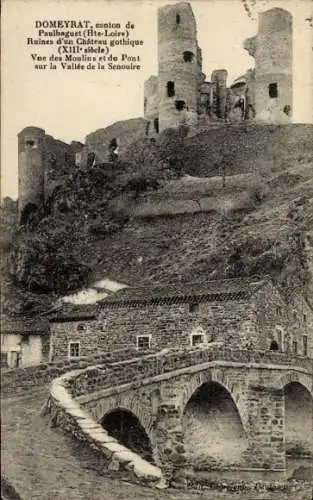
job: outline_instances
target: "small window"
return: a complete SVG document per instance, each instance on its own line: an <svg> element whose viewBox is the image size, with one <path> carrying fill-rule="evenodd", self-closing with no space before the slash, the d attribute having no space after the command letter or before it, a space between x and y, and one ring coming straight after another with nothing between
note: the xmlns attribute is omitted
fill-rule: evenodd
<svg viewBox="0 0 313 500"><path fill-rule="evenodd" d="M292 346L293 344L293 353L296 354L298 353L298 345L297 341L293 341Z"/></svg>
<svg viewBox="0 0 313 500"><path fill-rule="evenodd" d="M144 100L144 110L146 110L147 104L147 97L145 97Z"/></svg>
<svg viewBox="0 0 313 500"><path fill-rule="evenodd" d="M185 101L181 100L176 100L175 102L175 106L178 111L181 111L185 109L186 108L186 104Z"/></svg>
<svg viewBox="0 0 313 500"><path fill-rule="evenodd" d="M79 332L82 332L87 330L87 329L86 325L81 323L82 324L78 324L76 329L78 333Z"/></svg>
<svg viewBox="0 0 313 500"><path fill-rule="evenodd" d="M179 14L176 14L176 24L180 24L181 20L181 18Z"/></svg>
<svg viewBox="0 0 313 500"><path fill-rule="evenodd" d="M270 83L268 88L269 90L269 97L272 98L277 98L278 96L278 87L277 83Z"/></svg>
<svg viewBox="0 0 313 500"><path fill-rule="evenodd" d="M293 311L293 319L296 320L297 320L297 315L296 311Z"/></svg>
<svg viewBox="0 0 313 500"><path fill-rule="evenodd" d="M175 94L175 85L173 81L168 81L167 84L167 93L168 97L173 97Z"/></svg>
<svg viewBox="0 0 313 500"><path fill-rule="evenodd" d="M156 133L159 133L159 122L158 118L155 118L154 121L154 129Z"/></svg>
<svg viewBox="0 0 313 500"><path fill-rule="evenodd" d="M191 337L191 346L194 347L199 346L204 344L205 339L203 334L192 334Z"/></svg>
<svg viewBox="0 0 313 500"><path fill-rule="evenodd" d="M278 341L273 340L270 345L270 350L273 351L277 351L279 350L279 346L277 342Z"/></svg>
<svg viewBox="0 0 313 500"><path fill-rule="evenodd" d="M27 140L26 139L25 144L28 148L35 149L37 146L35 141L33 140Z"/></svg>
<svg viewBox="0 0 313 500"><path fill-rule="evenodd" d="M308 355L308 337L309 336L305 335L303 337L303 355L306 356Z"/></svg>
<svg viewBox="0 0 313 500"><path fill-rule="evenodd" d="M80 343L78 342L69 342L68 350L68 354L69 358L75 358L80 356Z"/></svg>
<svg viewBox="0 0 313 500"><path fill-rule="evenodd" d="M145 335L141 336L137 336L137 349L140 350L146 350L150 349L151 337L150 335Z"/></svg>
<svg viewBox="0 0 313 500"><path fill-rule="evenodd" d="M282 312L282 310L280 306L277 306L276 308L276 312L277 316L281 316Z"/></svg>
<svg viewBox="0 0 313 500"><path fill-rule="evenodd" d="M194 58L194 54L190 51L184 51L183 54L183 58L185 62L192 62Z"/></svg>
<svg viewBox="0 0 313 500"><path fill-rule="evenodd" d="M193 313L198 311L199 309L199 304L195 302L191 303L189 305L189 312Z"/></svg>
<svg viewBox="0 0 313 500"><path fill-rule="evenodd" d="M303 322L306 323L307 319L307 318L306 314L303 314Z"/></svg>

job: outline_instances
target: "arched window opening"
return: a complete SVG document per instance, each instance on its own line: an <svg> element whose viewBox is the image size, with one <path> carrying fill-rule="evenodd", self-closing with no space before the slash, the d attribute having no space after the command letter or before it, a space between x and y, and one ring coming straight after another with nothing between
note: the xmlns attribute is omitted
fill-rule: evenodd
<svg viewBox="0 0 313 500"><path fill-rule="evenodd" d="M270 345L270 350L273 351L279 351L279 346L277 341L275 340L273 340Z"/></svg>
<svg viewBox="0 0 313 500"><path fill-rule="evenodd" d="M194 59L194 54L190 51L184 51L183 54L183 58L185 62L192 62Z"/></svg>
<svg viewBox="0 0 313 500"><path fill-rule="evenodd" d="M167 84L167 93L168 97L173 97L175 94L175 85L173 81L168 81Z"/></svg>
<svg viewBox="0 0 313 500"><path fill-rule="evenodd" d="M180 24L181 23L181 19L180 14L176 14L176 24Z"/></svg>
<svg viewBox="0 0 313 500"><path fill-rule="evenodd" d="M225 465L229 465L237 463L241 458L243 452L247 449L248 443L238 410L229 392L220 384L213 382L209 382L201 385L194 393L187 403L183 413L183 421L184 443L187 456L201 468L201 464L206 467L218 463Z"/></svg>
<svg viewBox="0 0 313 500"><path fill-rule="evenodd" d="M175 106L176 110L181 111L185 109L186 109L186 102L182 100L176 100L175 102Z"/></svg>
<svg viewBox="0 0 313 500"><path fill-rule="evenodd" d="M156 118L154 120L154 129L156 133L159 133L159 120L160 119Z"/></svg>
<svg viewBox="0 0 313 500"><path fill-rule="evenodd" d="M119 443L125 446L150 462L153 462L153 456L151 443L145 430L136 416L128 410L120 409L115 409L104 417L101 423L103 427L108 433L111 436L118 440Z"/></svg>

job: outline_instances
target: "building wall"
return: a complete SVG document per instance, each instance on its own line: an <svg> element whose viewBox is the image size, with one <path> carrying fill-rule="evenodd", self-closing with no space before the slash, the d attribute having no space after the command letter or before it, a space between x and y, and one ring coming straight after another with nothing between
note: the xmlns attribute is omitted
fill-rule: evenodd
<svg viewBox="0 0 313 500"><path fill-rule="evenodd" d="M88 356L94 354L99 350L99 336L101 332L100 326L98 327L95 321L66 321L68 322L51 323L50 356L49 354L50 361L53 361L63 359L69 359L69 346L70 342L79 343L79 356ZM104 346L103 350L108 351L109 346ZM79 330L79 325L83 325L84 329Z"/></svg>
<svg viewBox="0 0 313 500"><path fill-rule="evenodd" d="M227 303L211 302L204 302L197 304L192 312L189 304L182 303L165 305L149 305L142 307L120 308L115 310L105 309L100 313L99 320L104 326L104 330L100 344L103 343L103 347L109 342L120 344L136 345L137 336L151 335L151 348L161 349L185 346L190 348L192 335L203 335L204 343L218 342L223 341L228 345L232 344L239 336L241 331L241 343L244 344L247 338L246 334L249 330L248 325L242 325L242 318L247 317L247 304L239 301L227 301ZM111 337L113 331L115 337Z"/></svg>
<svg viewBox="0 0 313 500"><path fill-rule="evenodd" d="M194 303L191 298L190 303L179 302L175 303L127 305L116 307L107 304L100 312L97 320L88 321L70 321L62 320L51 323L51 342L53 346L53 359L67 358L69 341L80 342L80 356L91 355L95 350L100 352L112 349L118 349L130 346L137 347L138 337L147 337L146 341L151 349L175 348L185 346L189 348L192 344L192 336L201 335L203 345L221 341L226 347L247 348L262 350L276 350L313 358L312 326L313 319L308 306L299 297L292 308L286 304L273 284L269 281L258 290L250 300L211 301ZM84 330L78 332L77 325L83 324ZM304 336L306 336L307 352L304 352ZM296 350L293 343L297 342Z"/></svg>
<svg viewBox="0 0 313 500"><path fill-rule="evenodd" d="M43 341L43 337L39 335L31 335L27 336L19 334L5 334L1 336L1 353L7 353L7 363L9 368L13 368L17 367L17 362L19 367L35 366L41 363L42 361L47 360L47 350L44 344L48 342L46 337Z"/></svg>
<svg viewBox="0 0 313 500"><path fill-rule="evenodd" d="M272 338L274 327L271 319L266 320L271 325L264 329L257 316L254 312L255 305L243 300L227 300L229 301L203 302L196 304L181 303L171 304L154 304L138 306L126 306L115 308L106 307L100 312L98 320L83 323L87 329L83 332L77 332L77 326L79 322L67 322L51 323L51 329L54 357L57 359L68 356L68 344L70 340L80 342L80 354L85 356L91 354L95 348L101 351L111 349L117 349L129 346L137 346L137 336L149 336L151 349L158 349L178 347L182 346L191 347L193 335L202 335L203 343L220 342L225 343L226 347L233 346L245 348L249 347L258 349L269 348L270 340L264 338L264 334ZM270 308L270 299L267 306Z"/></svg>

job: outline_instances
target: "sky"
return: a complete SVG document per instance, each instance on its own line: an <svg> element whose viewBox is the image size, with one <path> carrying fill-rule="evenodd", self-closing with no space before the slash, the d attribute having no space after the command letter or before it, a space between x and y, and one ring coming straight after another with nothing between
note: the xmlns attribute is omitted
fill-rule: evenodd
<svg viewBox="0 0 313 500"><path fill-rule="evenodd" d="M30 125L44 128L47 134L67 142L74 140L84 141L86 135L120 120L143 116L143 83L152 74L157 74L157 7L176 2L159 0L146 1L126 0L2 0L1 33L2 66L1 125L2 134L1 163L2 167L1 184L1 199L5 196L17 197L17 171L18 167L17 146L17 134L25 127ZM312 4L310 0L247 0L252 10L253 19L248 17L241 0L199 0L190 2L197 21L199 45L202 49L203 61L203 72L210 76L213 69L224 68L228 70L228 84L254 65L254 61L242 47L243 40L257 33L257 12L276 6L288 9L293 15L294 27L294 123L313 123L313 95L312 29L305 20L312 15ZM135 23L134 37L144 40L144 46L129 53L141 56L141 70L132 72L109 71L39 71L34 69L30 54L35 53L42 55L48 51L46 46L27 46L26 38L36 36L34 25L36 20L49 20L55 19L86 19L95 22Z"/></svg>

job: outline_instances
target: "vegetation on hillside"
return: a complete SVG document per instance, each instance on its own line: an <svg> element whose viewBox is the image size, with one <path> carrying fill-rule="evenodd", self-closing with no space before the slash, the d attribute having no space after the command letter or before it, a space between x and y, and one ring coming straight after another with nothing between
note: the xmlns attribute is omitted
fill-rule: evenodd
<svg viewBox="0 0 313 500"><path fill-rule="evenodd" d="M155 142L145 138L130 145L122 160L87 169L80 168L62 181L49 197L43 210L23 226L4 231L5 235L1 245L6 257L2 270L6 298L2 304L6 313L36 312L47 307L55 297L83 287L96 276L106 276L132 283L178 280L189 281L261 274L271 274L285 289L296 286L304 288L309 276L303 235L313 227L312 147L309 143L309 129L270 127L253 127L249 130L238 127L234 129L224 128L187 138L187 129L164 131ZM217 201L226 194L233 196L233 202L223 212L147 220L134 220L130 208L155 192L170 197L170 191L184 189L184 198L188 197L188 183L179 184L182 177L188 175L222 175L221 165L226 165L226 183L204 182ZM242 176L244 186L232 189L227 180L231 174L254 172L258 163L258 174L250 185L249 176ZM194 181L191 196L197 191ZM269 145L269 151L264 150L264 142ZM262 159L258 158L263 148ZM295 146L297 140L301 149Z"/></svg>

